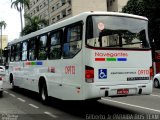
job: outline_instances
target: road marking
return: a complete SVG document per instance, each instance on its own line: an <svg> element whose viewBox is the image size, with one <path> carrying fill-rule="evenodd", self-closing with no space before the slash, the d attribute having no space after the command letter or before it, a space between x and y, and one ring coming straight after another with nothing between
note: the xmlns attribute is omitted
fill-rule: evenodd
<svg viewBox="0 0 160 120"><path fill-rule="evenodd" d="M103 100L109 101L110 102L117 103L128 106L139 108L148 110L158 112L160 113L160 110L149 108L136 105L125 103L121 102L108 99L104 98L100 98Z"/></svg>
<svg viewBox="0 0 160 120"><path fill-rule="evenodd" d="M16 98L22 102L25 102L25 100L21 98Z"/></svg>
<svg viewBox="0 0 160 120"><path fill-rule="evenodd" d="M10 96L15 97L17 97L13 94L9 94Z"/></svg>
<svg viewBox="0 0 160 120"><path fill-rule="evenodd" d="M32 107L38 109L39 107L33 104L28 104Z"/></svg>
<svg viewBox="0 0 160 120"><path fill-rule="evenodd" d="M151 94L151 96L160 97L160 95Z"/></svg>
<svg viewBox="0 0 160 120"><path fill-rule="evenodd" d="M43 112L46 114L54 118L55 118L59 117L49 112Z"/></svg>
<svg viewBox="0 0 160 120"><path fill-rule="evenodd" d="M4 92L8 94L7 90L6 92L5 90Z"/></svg>

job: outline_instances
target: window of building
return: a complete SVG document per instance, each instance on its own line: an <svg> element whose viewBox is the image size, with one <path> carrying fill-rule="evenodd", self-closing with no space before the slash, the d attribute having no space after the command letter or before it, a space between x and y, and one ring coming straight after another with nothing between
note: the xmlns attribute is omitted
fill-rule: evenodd
<svg viewBox="0 0 160 120"><path fill-rule="evenodd" d="M56 4L57 8L57 10L60 6L60 4L59 3Z"/></svg>
<svg viewBox="0 0 160 120"><path fill-rule="evenodd" d="M47 35L43 35L41 36L40 36L39 40L39 44L38 57L39 60L45 60L47 57Z"/></svg>
<svg viewBox="0 0 160 120"><path fill-rule="evenodd" d="M68 9L68 14L71 14L71 9L72 8Z"/></svg>
<svg viewBox="0 0 160 120"><path fill-rule="evenodd" d="M82 44L82 24L80 23L73 26L70 26L65 29L65 37L66 35L65 40L65 42L63 46L63 57L66 58L72 58L81 50Z"/></svg>
<svg viewBox="0 0 160 120"><path fill-rule="evenodd" d="M110 7L112 5L113 1L111 0L110 1Z"/></svg>
<svg viewBox="0 0 160 120"><path fill-rule="evenodd" d="M42 8L42 5L40 5L40 8Z"/></svg>
<svg viewBox="0 0 160 120"><path fill-rule="evenodd" d="M60 20L60 15L58 15L57 18L57 20Z"/></svg>
<svg viewBox="0 0 160 120"><path fill-rule="evenodd" d="M46 5L46 2L43 3L45 8Z"/></svg>
<svg viewBox="0 0 160 120"><path fill-rule="evenodd" d="M52 8L52 11L56 10L55 9L54 5Z"/></svg>
<svg viewBox="0 0 160 120"><path fill-rule="evenodd" d="M61 38L62 34L62 31L60 30L61 31L52 32L51 35L50 46L49 55L49 59L60 59L61 57L62 50L61 49L61 42L62 36Z"/></svg>
<svg viewBox="0 0 160 120"><path fill-rule="evenodd" d="M37 5L36 10L39 11L39 6L38 7Z"/></svg>
<svg viewBox="0 0 160 120"><path fill-rule="evenodd" d="M68 0L68 3L71 4L71 0Z"/></svg>
<svg viewBox="0 0 160 120"><path fill-rule="evenodd" d="M66 1L65 0L61 0L62 6L64 5Z"/></svg>
<svg viewBox="0 0 160 120"><path fill-rule="evenodd" d="M55 18L52 18L52 23L56 22L55 21Z"/></svg>
<svg viewBox="0 0 160 120"><path fill-rule="evenodd" d="M30 3L29 7L31 8L32 7L32 3Z"/></svg>
<svg viewBox="0 0 160 120"><path fill-rule="evenodd" d="M66 9L62 11L62 16L65 17L66 15Z"/></svg>

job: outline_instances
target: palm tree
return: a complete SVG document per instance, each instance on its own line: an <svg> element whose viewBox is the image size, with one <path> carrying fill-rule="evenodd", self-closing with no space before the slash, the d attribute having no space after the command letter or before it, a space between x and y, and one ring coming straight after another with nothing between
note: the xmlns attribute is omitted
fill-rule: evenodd
<svg viewBox="0 0 160 120"><path fill-rule="evenodd" d="M23 26L22 17L22 11L24 7L24 5L25 7L26 5L29 10L29 6L30 0L17 0L13 1L11 0L12 4L11 5L11 9L13 6L16 10L17 9L18 12L20 12L21 28L21 32L23 30Z"/></svg>
<svg viewBox="0 0 160 120"><path fill-rule="evenodd" d="M28 15L24 15L24 16L26 20L26 24L24 28L21 33L21 35L25 35L38 30L43 28L47 26L48 25L48 21L44 19L41 19L37 16L31 17Z"/></svg>
<svg viewBox="0 0 160 120"><path fill-rule="evenodd" d="M7 25L5 21L1 21L0 24L1 36L1 52L0 50L1 54L1 63L2 61L2 28L4 28L5 29Z"/></svg>

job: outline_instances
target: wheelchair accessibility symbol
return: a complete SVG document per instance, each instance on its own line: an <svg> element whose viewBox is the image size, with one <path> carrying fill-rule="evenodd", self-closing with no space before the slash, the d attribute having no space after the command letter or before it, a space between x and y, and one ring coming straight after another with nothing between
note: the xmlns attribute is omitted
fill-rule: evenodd
<svg viewBox="0 0 160 120"><path fill-rule="evenodd" d="M98 75L99 73L99 79L106 79L107 77L107 69L99 69Z"/></svg>

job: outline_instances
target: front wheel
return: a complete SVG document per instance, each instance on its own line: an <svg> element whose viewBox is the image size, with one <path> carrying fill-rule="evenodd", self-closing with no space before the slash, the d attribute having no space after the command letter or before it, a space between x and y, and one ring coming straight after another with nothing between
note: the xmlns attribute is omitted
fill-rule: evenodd
<svg viewBox="0 0 160 120"><path fill-rule="evenodd" d="M42 102L42 103L46 104L48 99L48 93L46 83L43 83L40 87L40 98Z"/></svg>

